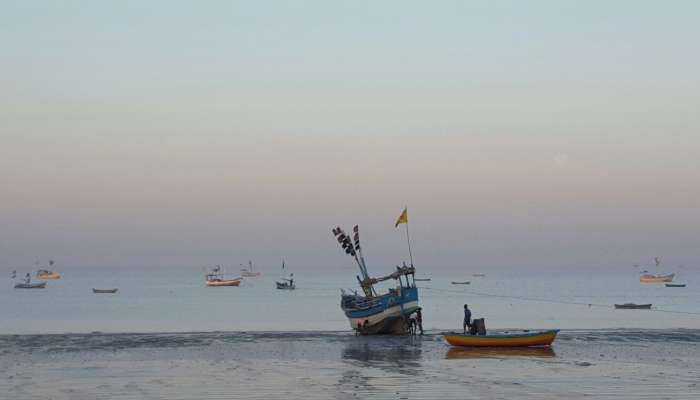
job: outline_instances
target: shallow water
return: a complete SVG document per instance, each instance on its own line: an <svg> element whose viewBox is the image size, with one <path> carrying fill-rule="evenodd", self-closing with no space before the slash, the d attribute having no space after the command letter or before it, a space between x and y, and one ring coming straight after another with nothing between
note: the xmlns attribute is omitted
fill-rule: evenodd
<svg viewBox="0 0 700 400"><path fill-rule="evenodd" d="M15 290L9 278L0 287L0 333L129 332L236 331L298 331L347 330L348 324L339 308L340 288L356 289L355 270L349 267L334 267L318 271L293 268L299 289L292 291L276 290L274 282L279 276L279 269L263 270L263 276L245 280L240 287L209 288L204 286L202 268L65 268L57 268L63 275L62 279L49 282L44 290ZM461 329L462 303L469 303L476 317L486 317L488 328L554 328L577 329L624 328L700 328L700 274L692 270L678 271L678 278L689 285L685 288L668 288L658 284L639 284L637 271L630 267L620 271L552 270L467 270L458 272L436 269L418 269L418 276L434 278L429 282L419 282L421 304L424 309L424 326L430 329ZM625 302L652 303L657 311L633 310L613 310L613 304ZM117 294L92 294L91 288L120 288ZM471 285L458 286L449 284L454 280L471 280ZM485 278L471 277L476 272L488 274ZM0 274L9 277L10 270L0 270Z"/></svg>
<svg viewBox="0 0 700 400"><path fill-rule="evenodd" d="M0 335L0 398L5 399L283 399L297 398L322 399L386 398L390 399L563 398L694 399L700 397L700 330L574 330L561 332L552 349L458 349L449 347L436 331L422 337L359 337L346 332L243 332L128 334Z"/></svg>

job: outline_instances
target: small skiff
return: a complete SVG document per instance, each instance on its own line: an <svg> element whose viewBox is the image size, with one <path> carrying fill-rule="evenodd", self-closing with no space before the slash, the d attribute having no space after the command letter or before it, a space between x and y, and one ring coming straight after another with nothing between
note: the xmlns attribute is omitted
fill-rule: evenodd
<svg viewBox="0 0 700 400"><path fill-rule="evenodd" d="M671 273L673 274L663 275L659 275L645 274L640 276L640 282L643 283L657 283L672 282L674 277L675 277L675 274Z"/></svg>
<svg viewBox="0 0 700 400"><path fill-rule="evenodd" d="M665 286L668 287L686 287L686 284L676 283L677 284L671 283L666 283Z"/></svg>
<svg viewBox="0 0 700 400"><path fill-rule="evenodd" d="M470 281L452 281L451 284L456 285L466 285L470 284Z"/></svg>
<svg viewBox="0 0 700 400"><path fill-rule="evenodd" d="M544 346L550 346L555 339L559 330L546 330L542 331L528 331L510 332L482 335L475 335L463 334L452 332L443 334L446 340L451 346L470 347L521 347Z"/></svg>
<svg viewBox="0 0 700 400"><path fill-rule="evenodd" d="M41 289L45 288L46 284L46 282L42 282L40 283L18 283L14 285L14 288L19 289Z"/></svg>
<svg viewBox="0 0 700 400"><path fill-rule="evenodd" d="M60 273L52 271L44 270L40 270L36 273L36 277L37 279L48 280L53 280L60 279L61 277Z"/></svg>
<svg viewBox="0 0 700 400"><path fill-rule="evenodd" d="M211 279L206 281L206 286L239 286L241 282L240 278L236 279Z"/></svg>
<svg viewBox="0 0 700 400"><path fill-rule="evenodd" d="M118 290L118 288L108 289L99 289L93 288L92 291L96 294L113 294L117 292Z"/></svg>
<svg viewBox="0 0 700 400"><path fill-rule="evenodd" d="M428 282L426 281L431 281L431 278L416 278L414 279L415 281Z"/></svg>
<svg viewBox="0 0 700 400"><path fill-rule="evenodd" d="M614 305L615 309L651 309L652 304L641 304L629 303L626 303L622 304L616 304Z"/></svg>

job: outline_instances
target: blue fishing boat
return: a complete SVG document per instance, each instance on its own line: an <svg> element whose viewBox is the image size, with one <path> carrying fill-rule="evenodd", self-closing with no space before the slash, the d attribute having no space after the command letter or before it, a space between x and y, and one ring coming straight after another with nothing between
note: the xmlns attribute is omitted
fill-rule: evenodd
<svg viewBox="0 0 700 400"><path fill-rule="evenodd" d="M368 273L359 240L359 230L357 224L354 228L354 241L339 227L332 230L334 234L346 253L355 260L360 270L357 280L363 292L362 294L355 293L349 294L344 291L341 294L341 308L350 322L350 326L360 334L405 334L409 332L409 317L419 308L418 289L415 283L415 269L413 265L397 266L393 273L379 278L371 278ZM389 288L387 293L378 294L375 285L387 280L395 280L397 284L395 288Z"/></svg>

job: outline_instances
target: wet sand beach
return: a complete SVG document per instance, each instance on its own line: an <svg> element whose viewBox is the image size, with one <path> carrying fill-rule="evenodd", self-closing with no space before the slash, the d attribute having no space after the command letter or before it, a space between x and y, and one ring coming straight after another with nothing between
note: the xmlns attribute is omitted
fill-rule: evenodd
<svg viewBox="0 0 700 400"><path fill-rule="evenodd" d="M693 399L700 397L700 330L623 330L563 331L551 349L459 349L448 346L437 331L422 337L360 337L348 332L224 332L204 333L0 335L0 399L297 399L354 399L358 398L403 399L479 399L542 398Z"/></svg>

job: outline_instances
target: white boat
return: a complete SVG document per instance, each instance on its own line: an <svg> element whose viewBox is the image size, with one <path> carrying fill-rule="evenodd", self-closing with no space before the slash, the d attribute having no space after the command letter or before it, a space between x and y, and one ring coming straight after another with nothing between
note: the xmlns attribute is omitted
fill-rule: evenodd
<svg viewBox="0 0 700 400"><path fill-rule="evenodd" d="M241 276L244 277L257 277L261 275L261 273L260 272L256 272L253 270L253 266L252 261L249 261L249 267L248 269L244 268L241 269Z"/></svg>

